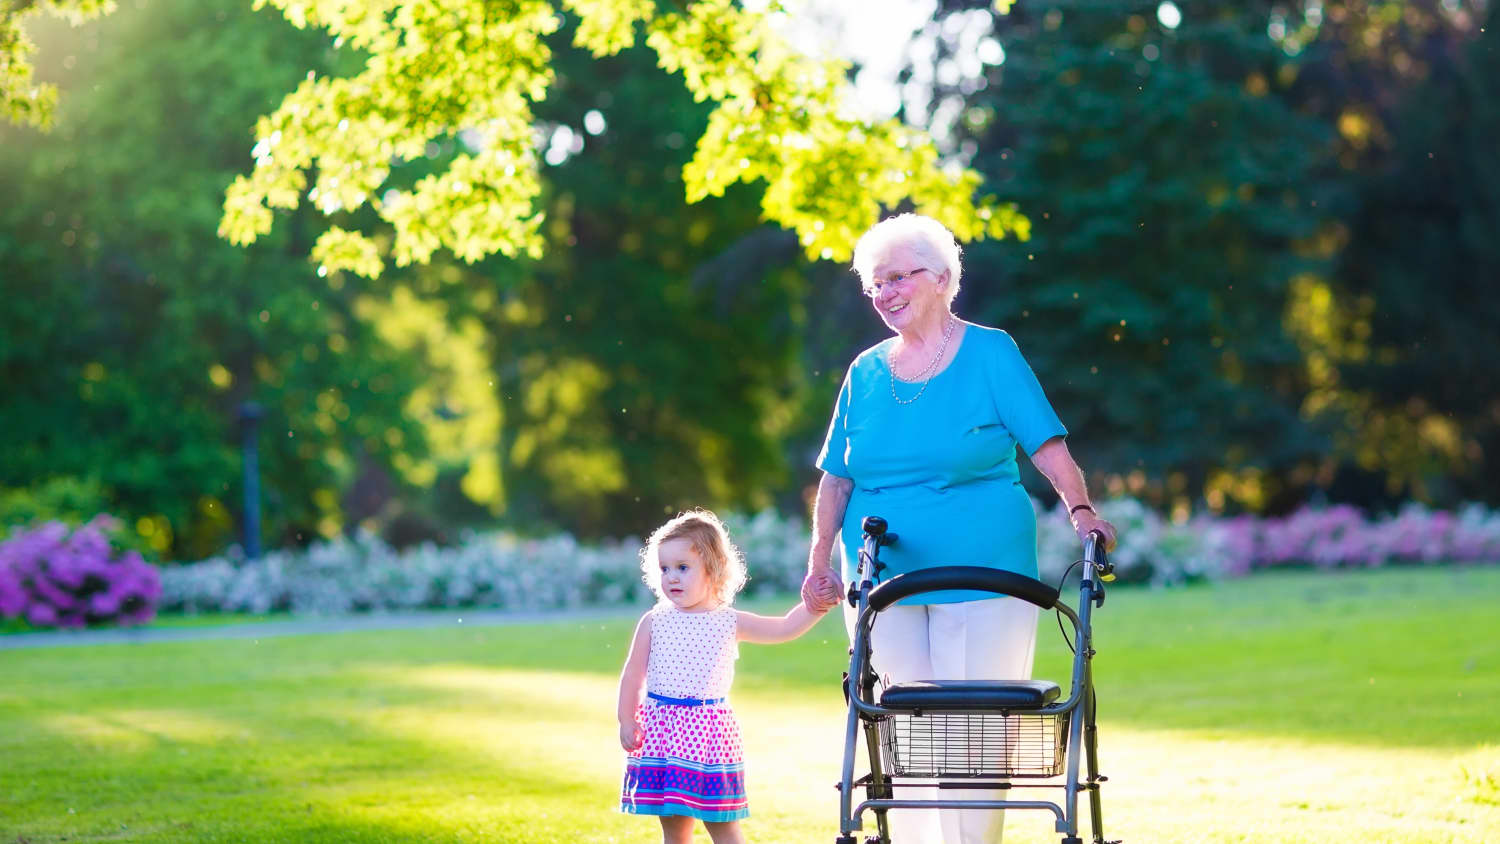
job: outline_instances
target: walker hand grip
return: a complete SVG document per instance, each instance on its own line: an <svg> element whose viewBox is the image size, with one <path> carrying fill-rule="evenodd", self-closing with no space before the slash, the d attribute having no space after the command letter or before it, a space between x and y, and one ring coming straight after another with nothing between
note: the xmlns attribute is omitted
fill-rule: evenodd
<svg viewBox="0 0 1500 844"><path fill-rule="evenodd" d="M1086 562L1092 565L1099 575L1100 580L1107 583L1115 580L1114 566L1109 562L1105 548L1104 535L1101 531L1092 530L1085 539L1084 557Z"/></svg>
<svg viewBox="0 0 1500 844"><path fill-rule="evenodd" d="M1045 609L1052 609L1060 596L1057 590L1040 581L1009 571L973 566L942 566L899 575L874 588L869 595L869 611L878 612L904 598L926 592L950 590L978 590L1017 597Z"/></svg>

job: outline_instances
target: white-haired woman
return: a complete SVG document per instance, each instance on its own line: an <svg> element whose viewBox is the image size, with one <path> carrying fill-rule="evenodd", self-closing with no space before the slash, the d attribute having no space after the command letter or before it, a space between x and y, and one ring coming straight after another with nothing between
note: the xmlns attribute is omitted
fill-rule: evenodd
<svg viewBox="0 0 1500 844"><path fill-rule="evenodd" d="M814 532L803 593L810 606L834 602L853 571L861 543L861 520L868 515L885 516L901 540L882 553L886 577L936 565L981 565L1037 577L1036 524L1030 497L1020 483L1016 453L1018 445L1058 492L1080 537L1098 529L1112 546L1116 530L1093 511L1082 473L1065 445L1066 431L1013 339L1004 331L963 321L950 310L961 280L960 251L951 232L931 218L906 213L878 223L860 238L853 265L879 316L896 335L857 355L846 374L817 466L823 471L815 503ZM978 592L942 592L915 596L883 613L872 633L872 665L889 683L928 679L1030 679L1039 610L1023 600ZM973 810L892 811L892 840L984 844L1001 841L1003 812ZM842 576L829 562L835 548L839 549Z"/></svg>

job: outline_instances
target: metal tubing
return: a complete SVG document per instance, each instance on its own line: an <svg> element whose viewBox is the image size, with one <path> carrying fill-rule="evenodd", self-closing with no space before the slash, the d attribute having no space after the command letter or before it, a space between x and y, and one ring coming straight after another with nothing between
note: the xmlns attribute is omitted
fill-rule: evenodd
<svg viewBox="0 0 1500 844"><path fill-rule="evenodd" d="M1097 748L1097 726L1095 718L1096 702L1090 664L1087 686L1089 690L1088 697L1081 710L1087 719L1083 738L1086 757L1089 791L1091 830L1095 841L1103 841L1102 809Z"/></svg>
<svg viewBox="0 0 1500 844"><path fill-rule="evenodd" d="M1091 611L1093 604L1093 592L1091 547L1087 547L1085 555L1086 563L1080 587L1078 636L1075 645L1074 684L1080 686L1080 704L1085 703L1090 692ZM1059 829L1071 837L1077 835L1077 804L1079 783L1078 775L1082 744L1083 723L1087 716L1086 706L1081 706L1070 720L1065 788L1066 829Z"/></svg>
<svg viewBox="0 0 1500 844"><path fill-rule="evenodd" d="M845 835L861 829L857 815L851 815L852 795L854 787L854 764L855 750L858 733L857 724L859 717L857 710L850 706L846 729L845 748L840 789L840 832Z"/></svg>
<svg viewBox="0 0 1500 844"><path fill-rule="evenodd" d="M1048 810L1053 813L1059 824L1063 823L1063 810L1054 803L1044 801L942 800L918 800L882 799L864 801L855 808L854 812L857 816L868 810L879 809L922 809L926 808L945 809L1019 809Z"/></svg>
<svg viewBox="0 0 1500 844"><path fill-rule="evenodd" d="M894 796L890 787L889 778L884 772L881 764L879 735L877 723L868 720L864 724L864 733L869 756L870 778L870 783L867 788L873 798L886 798Z"/></svg>
<svg viewBox="0 0 1500 844"><path fill-rule="evenodd" d="M854 761L859 731L859 708L856 704L859 700L868 647L869 626L856 625L851 650L850 668L846 680L846 696L851 703L846 727L844 760L840 788L841 834L845 835L862 830L861 811L851 812L854 783ZM870 569L878 553L879 539L867 534L864 539L864 549L854 575L857 586L856 618L863 618L866 614L873 573ZM878 767L872 767L872 784L878 785L876 778ZM870 751L873 762L879 749L871 746Z"/></svg>
<svg viewBox="0 0 1500 844"><path fill-rule="evenodd" d="M1091 613L1097 597L1094 581L1098 548L1097 533L1090 533L1084 544L1084 562L1079 589L1079 608L1074 660L1074 683L1080 686L1080 708L1070 721L1065 786L1066 822L1064 831L1070 838L1078 835L1077 803L1079 786L1078 774L1081 755L1086 755L1083 740L1085 721L1089 719L1089 704L1092 693L1091 661L1092 651Z"/></svg>

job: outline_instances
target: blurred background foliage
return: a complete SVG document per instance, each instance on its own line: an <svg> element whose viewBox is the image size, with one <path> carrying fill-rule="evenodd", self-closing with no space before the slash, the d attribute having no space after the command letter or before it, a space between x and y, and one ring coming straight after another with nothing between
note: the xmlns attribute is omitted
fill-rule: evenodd
<svg viewBox="0 0 1500 844"><path fill-rule="evenodd" d="M271 234L242 249L216 236L225 186L249 166L253 124L309 73L343 71L326 38L240 0L132 0L96 23L32 20L37 75L61 90L52 132L0 125L0 514L6 524L116 512L163 559L202 559L235 542L241 489L238 408L252 400L267 410L258 433L268 544L288 547L367 525L401 546L481 525L595 536L638 534L686 505L802 510L833 394L852 355L883 335L846 267L806 261L793 235L762 223L758 184L686 205L681 172L710 113L642 47L599 60L571 46L574 18L551 38L557 79L537 111L547 217L543 258L462 263L447 255L370 280L342 272L320 277L307 256L322 223L314 209L282 214ZM1100 492L1131 493L1166 512L1283 513L1312 499L1390 510L1408 498L1439 506L1500 499L1500 295L1500 173L1494 5L1456 0L1151 3L1084 0L1017 2L1007 15L944 0L910 40L898 78L899 116L925 129L1032 220L1032 240L980 242L968 248L959 313L1014 333L1075 436L1072 445ZM413 181L458 153L454 138L401 165Z"/></svg>

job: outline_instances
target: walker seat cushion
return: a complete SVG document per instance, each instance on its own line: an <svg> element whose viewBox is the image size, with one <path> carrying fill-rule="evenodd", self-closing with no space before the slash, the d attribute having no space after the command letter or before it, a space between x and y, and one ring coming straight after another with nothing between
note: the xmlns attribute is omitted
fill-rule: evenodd
<svg viewBox="0 0 1500 844"><path fill-rule="evenodd" d="M957 710L1040 709L1056 701L1060 696L1060 688L1056 683L1035 680L989 681L973 680L939 681L915 681L895 684L885 689L880 698L880 706L896 709L953 711Z"/></svg>

